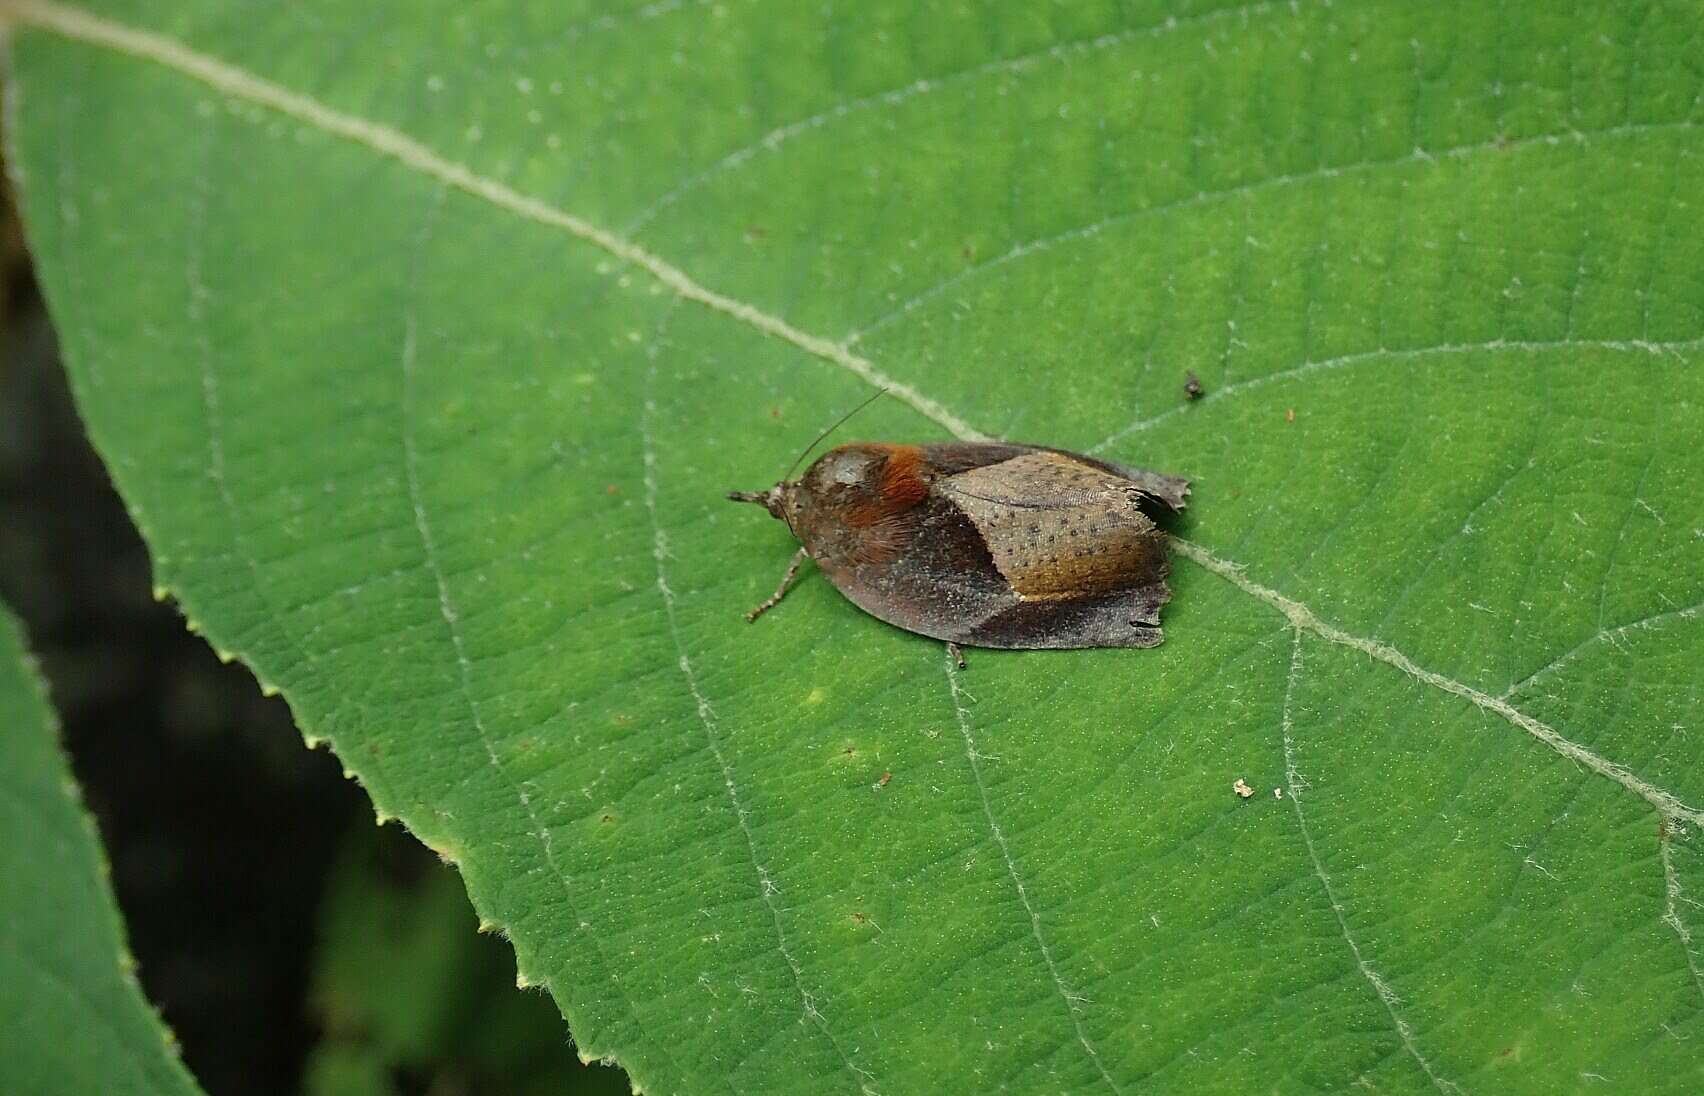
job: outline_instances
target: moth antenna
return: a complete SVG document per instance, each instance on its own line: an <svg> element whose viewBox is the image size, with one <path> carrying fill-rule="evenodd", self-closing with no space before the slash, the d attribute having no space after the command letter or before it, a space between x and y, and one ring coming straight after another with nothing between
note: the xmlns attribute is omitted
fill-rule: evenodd
<svg viewBox="0 0 1704 1096"><path fill-rule="evenodd" d="M805 457L819 444L841 426L876 400L887 393L887 389L878 389L875 393L861 402L832 425L818 435L795 460L789 468L783 480L791 479L793 473Z"/></svg>

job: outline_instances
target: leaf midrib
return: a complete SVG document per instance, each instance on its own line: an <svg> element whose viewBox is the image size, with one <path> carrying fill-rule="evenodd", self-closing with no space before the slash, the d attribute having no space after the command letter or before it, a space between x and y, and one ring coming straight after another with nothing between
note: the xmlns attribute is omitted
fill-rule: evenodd
<svg viewBox="0 0 1704 1096"><path fill-rule="evenodd" d="M562 230L647 273L675 293L842 368L885 390L962 439L979 440L989 437L935 399L885 373L870 360L852 353L843 343L799 329L781 317L702 285L679 267L611 231L450 160L399 130L343 112L165 36L46 0L5 0L5 10L24 24L168 68L232 96L281 113L401 163L405 167L480 198L524 218ZM1379 640L1354 635L1322 620L1304 603L1245 578L1244 566L1187 541L1176 540L1182 555L1284 615L1291 623L1331 642L1361 650L1433 687L1464 698L1538 738L1553 751L1584 764L1646 800L1663 815L1704 826L1704 812L1637 778L1631 771L1570 740L1501 699L1424 668L1396 648ZM1371 351L1292 367L1290 373L1351 364L1378 356L1466 350L1462 346ZM1704 338L1661 343L1644 340L1604 340L1602 346L1657 352L1704 346ZM1692 128L1685 122L1640 128ZM1556 340L1556 347L1579 345L1577 340ZM1544 344L1494 343L1485 344L1520 347ZM1262 381L1257 377L1238 387L1247 389Z"/></svg>

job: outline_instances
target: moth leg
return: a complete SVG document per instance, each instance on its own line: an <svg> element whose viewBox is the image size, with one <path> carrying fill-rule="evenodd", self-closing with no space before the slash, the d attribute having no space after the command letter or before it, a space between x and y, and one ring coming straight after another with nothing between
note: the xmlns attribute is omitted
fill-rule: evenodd
<svg viewBox="0 0 1704 1096"><path fill-rule="evenodd" d="M958 644L952 641L945 641L946 650L949 657L954 660L958 669L962 670L966 668L966 663L961 650Z"/></svg>
<svg viewBox="0 0 1704 1096"><path fill-rule="evenodd" d="M746 614L746 621L753 622L765 612L779 603L795 580L800 569L807 556L806 548L800 547L794 555L779 585L771 596Z"/></svg>

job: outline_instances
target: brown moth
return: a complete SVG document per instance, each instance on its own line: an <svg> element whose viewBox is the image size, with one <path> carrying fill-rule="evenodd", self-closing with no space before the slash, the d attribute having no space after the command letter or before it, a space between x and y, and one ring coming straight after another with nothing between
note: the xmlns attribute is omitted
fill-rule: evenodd
<svg viewBox="0 0 1704 1096"><path fill-rule="evenodd" d="M989 442L912 445L860 442L837 447L817 459L798 480L784 480L765 492L731 492L729 499L763 505L802 542L775 594L747 615L751 621L781 600L808 555L846 597L870 614L903 629L959 645L1001 648L1151 647L1163 641L1159 610L1169 600L1167 542L1153 517L1184 509L1188 480L1049 447Z"/></svg>

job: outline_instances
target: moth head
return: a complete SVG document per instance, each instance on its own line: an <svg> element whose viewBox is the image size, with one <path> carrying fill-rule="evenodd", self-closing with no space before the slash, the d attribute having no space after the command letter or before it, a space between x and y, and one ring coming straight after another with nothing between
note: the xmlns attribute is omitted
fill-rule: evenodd
<svg viewBox="0 0 1704 1096"><path fill-rule="evenodd" d="M787 524L790 530L797 536L796 520L800 509L799 482L783 480L766 491L755 492L732 491L725 496L732 501L754 503L764 506L773 516Z"/></svg>
<svg viewBox="0 0 1704 1096"><path fill-rule="evenodd" d="M842 451L837 450L816 461L799 480L783 479L766 492L728 492L729 500L762 504L775 517L785 522L796 539L805 540L800 531L803 518L807 517L806 510L813 512L826 509L823 504L830 494L821 490L819 471L827 460ZM879 389L816 437L795 459L786 475L791 476L805 456L827 437L852 417L886 392ZM846 482L842 472L841 485Z"/></svg>
<svg viewBox="0 0 1704 1096"><path fill-rule="evenodd" d="M864 443L839 447L817 459L797 480L783 480L764 492L730 492L727 496L730 500L763 505L773 516L785 522L795 538L809 545L824 546L829 539L845 536L878 520L888 507L885 498L890 452L900 447Z"/></svg>

